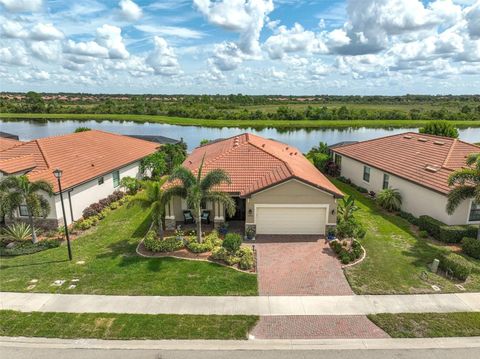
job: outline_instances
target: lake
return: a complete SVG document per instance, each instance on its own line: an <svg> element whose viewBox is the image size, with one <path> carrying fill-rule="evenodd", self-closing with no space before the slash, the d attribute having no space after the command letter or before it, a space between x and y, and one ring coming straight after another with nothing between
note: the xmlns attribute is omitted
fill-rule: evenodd
<svg viewBox="0 0 480 359"><path fill-rule="evenodd" d="M0 120L0 130L18 135L21 140L29 140L49 136L65 134L73 132L77 127L82 126L122 134L139 134L160 135L177 139L183 138L190 150L198 146L202 139L210 140L229 137L246 132L257 134L263 137L270 138L295 146L304 152L315 146L321 141L332 144L344 141L361 141L408 131L419 132L416 128L405 129L357 128L335 129L292 129L288 130L271 128L261 129L217 128L190 126L183 126L153 123L145 123L106 121L99 122L95 121L47 121L43 122L23 120L10 121ZM480 128L466 128L459 130L461 139L470 142L480 142Z"/></svg>

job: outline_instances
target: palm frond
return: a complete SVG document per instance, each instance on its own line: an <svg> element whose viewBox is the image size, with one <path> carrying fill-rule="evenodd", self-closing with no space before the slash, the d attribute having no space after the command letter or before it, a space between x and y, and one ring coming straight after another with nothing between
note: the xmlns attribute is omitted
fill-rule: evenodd
<svg viewBox="0 0 480 359"><path fill-rule="evenodd" d="M218 202L223 204L229 216L233 216L235 214L236 210L235 202L227 193L212 191L214 192L207 192L204 197L206 201L207 200L213 202Z"/></svg>
<svg viewBox="0 0 480 359"><path fill-rule="evenodd" d="M469 166L473 166L475 163L475 166L477 170L480 170L480 153L473 153L469 155L468 155L466 160L466 164Z"/></svg>
<svg viewBox="0 0 480 359"><path fill-rule="evenodd" d="M475 188L472 186L463 185L454 188L450 191L448 195L448 199L446 209L447 213L451 215L460 204L462 202L467 199L474 197L475 192Z"/></svg>
<svg viewBox="0 0 480 359"><path fill-rule="evenodd" d="M30 182L30 191L33 192L42 191L46 192L49 196L53 195L53 186L49 182L42 180L36 180L38 181Z"/></svg>
<svg viewBox="0 0 480 359"><path fill-rule="evenodd" d="M212 189L214 187L223 183L226 183L230 184L231 182L230 177L226 171L222 169L214 169L205 175L205 177L201 180L200 185L203 191L208 191Z"/></svg>
<svg viewBox="0 0 480 359"><path fill-rule="evenodd" d="M182 166L175 168L172 174L170 175L169 180L170 181L178 180L182 183L185 188L188 188L192 186L196 183L196 179L192 172L188 169L185 167Z"/></svg>
<svg viewBox="0 0 480 359"><path fill-rule="evenodd" d="M453 186L457 184L461 184L462 185L468 182L475 183L480 183L480 176L479 171L471 168L464 168L455 171L449 176L448 180L448 184L449 186Z"/></svg>

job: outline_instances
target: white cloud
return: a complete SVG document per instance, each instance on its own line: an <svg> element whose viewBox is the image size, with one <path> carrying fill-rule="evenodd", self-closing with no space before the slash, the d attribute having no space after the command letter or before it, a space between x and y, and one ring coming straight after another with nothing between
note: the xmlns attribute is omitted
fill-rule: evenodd
<svg viewBox="0 0 480 359"><path fill-rule="evenodd" d="M144 24L134 26L138 29L138 30L149 33L157 34L158 35L175 37L189 39L198 39L203 38L205 34L202 32L183 27L175 26L163 26Z"/></svg>
<svg viewBox="0 0 480 359"><path fill-rule="evenodd" d="M248 1L242 0L223 0L219 1L203 0L194 0L194 3L200 11L207 19L211 23L225 29L239 33L240 35L238 46L244 54L253 55L258 55L260 51L259 37L267 16L274 9L273 0L252 0Z"/></svg>
<svg viewBox="0 0 480 359"><path fill-rule="evenodd" d="M121 33L121 29L118 27L106 24L96 30L96 42L100 45L108 49L109 58L114 59L124 59L129 57L129 53L126 49Z"/></svg>
<svg viewBox="0 0 480 359"><path fill-rule="evenodd" d="M146 63L153 68L154 72L158 75L169 76L177 75L181 72L179 64L173 48L170 47L165 39L156 35L154 38L154 49L149 55L146 60Z"/></svg>
<svg viewBox="0 0 480 359"><path fill-rule="evenodd" d="M244 58L243 54L235 43L229 42L225 42L220 44L216 44L214 48L213 56L209 59L209 63L214 66L218 69L222 71L230 71L236 69L243 62Z"/></svg>
<svg viewBox="0 0 480 359"><path fill-rule="evenodd" d="M7 11L14 12L34 12L40 10L42 6L42 0L0 0L0 4L4 6Z"/></svg>
<svg viewBox="0 0 480 359"><path fill-rule="evenodd" d="M31 40L42 41L55 40L64 38L64 34L56 28L50 23L45 24L41 23L37 23L31 30L30 35Z"/></svg>
<svg viewBox="0 0 480 359"><path fill-rule="evenodd" d="M465 11L466 13L465 17L468 23L467 27L470 37L474 39L480 39L480 1L476 1L476 3L474 4Z"/></svg>
<svg viewBox="0 0 480 359"><path fill-rule="evenodd" d="M0 62L8 64L21 66L25 66L29 64L28 56L24 47L18 44L13 47L9 48L10 47L0 48Z"/></svg>
<svg viewBox="0 0 480 359"><path fill-rule="evenodd" d="M123 18L129 21L135 21L139 20L142 16L142 9L134 2L130 0L121 0L119 3L120 11Z"/></svg>
<svg viewBox="0 0 480 359"><path fill-rule="evenodd" d="M47 62L51 62L55 61L59 59L61 54L61 47L59 43L50 41L51 42L33 42L30 47L33 55L43 61Z"/></svg>
<svg viewBox="0 0 480 359"><path fill-rule="evenodd" d="M70 54L84 56L100 58L104 58L108 57L108 49L99 45L96 41L80 42L76 42L72 40L68 40L64 47L64 52Z"/></svg>
<svg viewBox="0 0 480 359"><path fill-rule="evenodd" d="M35 71L32 75L33 78L40 81L44 81L50 79L50 74L47 72L43 70L39 71Z"/></svg>
<svg viewBox="0 0 480 359"><path fill-rule="evenodd" d="M4 21L0 27L2 31L2 35L7 38L24 38L29 36L29 34L27 30L23 27L23 25L18 22L9 20L4 18L3 21Z"/></svg>

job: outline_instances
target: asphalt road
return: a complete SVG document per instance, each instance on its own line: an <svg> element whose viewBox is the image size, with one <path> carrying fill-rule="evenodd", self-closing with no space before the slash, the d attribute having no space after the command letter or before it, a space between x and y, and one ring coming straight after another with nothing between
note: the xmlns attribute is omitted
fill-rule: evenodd
<svg viewBox="0 0 480 359"><path fill-rule="evenodd" d="M305 359L385 359L393 358L406 359L476 359L480 358L480 348L470 349L412 349L390 350L261 350L209 351L189 350L132 350L126 349L122 350L112 349L67 349L0 347L0 358L5 359L61 359L65 358L72 359L108 359L112 358L119 359L201 359L205 358L212 359Z"/></svg>

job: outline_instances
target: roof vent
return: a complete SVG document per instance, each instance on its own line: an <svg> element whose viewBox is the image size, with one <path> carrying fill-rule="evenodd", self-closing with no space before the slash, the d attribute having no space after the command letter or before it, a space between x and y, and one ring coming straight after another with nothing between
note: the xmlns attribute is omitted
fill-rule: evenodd
<svg viewBox="0 0 480 359"><path fill-rule="evenodd" d="M436 145L443 146L445 143L446 142L440 141L434 141L433 143Z"/></svg>
<svg viewBox="0 0 480 359"><path fill-rule="evenodd" d="M426 170L430 172L435 173L439 171L440 170L440 166L432 165L426 165L425 167L425 171Z"/></svg>
<svg viewBox="0 0 480 359"><path fill-rule="evenodd" d="M262 144L262 148L266 147L265 146L265 144Z"/></svg>
<svg viewBox="0 0 480 359"><path fill-rule="evenodd" d="M288 146L284 149L289 150L289 147Z"/></svg>
<svg viewBox="0 0 480 359"><path fill-rule="evenodd" d="M420 137L419 139L418 137L418 141L422 142L426 142L429 141L425 138Z"/></svg>
<svg viewBox="0 0 480 359"><path fill-rule="evenodd" d="M412 139L412 136L408 135L404 135L403 138L408 139Z"/></svg>
<svg viewBox="0 0 480 359"><path fill-rule="evenodd" d="M240 138L236 137L234 139L234 147L237 147L239 144L239 139Z"/></svg>

